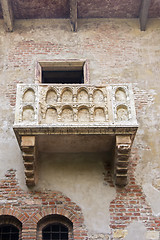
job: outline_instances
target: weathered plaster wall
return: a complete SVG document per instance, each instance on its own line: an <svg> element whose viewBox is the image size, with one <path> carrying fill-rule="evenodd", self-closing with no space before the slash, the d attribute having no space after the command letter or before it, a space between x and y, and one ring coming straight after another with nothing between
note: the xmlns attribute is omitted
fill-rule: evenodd
<svg viewBox="0 0 160 240"><path fill-rule="evenodd" d="M106 233L109 232L109 224L110 220L109 213L109 207L110 203L115 197L115 190L105 184L104 177L104 163L106 160L105 154L93 153L86 153L70 154L62 153L57 154L42 154L40 161L40 180L37 186L38 190L43 189L50 189L60 191L70 198L80 206L84 215L85 222L90 232Z"/></svg>
<svg viewBox="0 0 160 240"><path fill-rule="evenodd" d="M150 216L160 216L160 210L159 204L160 198L160 151L159 147L160 143L160 104L160 87L159 83L160 67L160 20L150 19L148 25L146 32L140 32L138 20L131 20L94 19L90 20L79 20L77 33L71 32L68 20L39 20L15 21L15 32L6 34L0 21L0 102L0 179L3 179L8 169L17 169L16 176L21 189L28 191L24 182L23 164L20 151L12 129L14 118L15 92L16 84L20 82L25 83L34 83L35 73L35 63L37 60L72 59L89 59L90 80L91 84L120 83L128 82L133 84L136 102L137 116L139 124L139 129L134 143L133 158L134 161L132 166L134 170L133 175L136 179L136 183L141 192L141 197L145 198L145 202L151 209ZM104 167L102 158L98 157L98 160L92 157L86 158L79 155L76 167L73 156L66 161L63 158L63 167L60 168L58 157L52 162L49 156L42 156L47 160L44 164L41 157L41 164L47 168L47 163L51 164L53 172L46 177L45 172L40 171L40 179L37 189L40 191L53 190L61 191L72 199L76 204L80 206L84 215L86 225L90 233L108 233L110 217L109 208L110 204L119 194L119 190L104 184ZM147 231L159 231L160 225L160 221L158 217L154 226L148 225ZM126 188L125 194L130 193L133 189ZM58 181L62 172L65 179ZM142 236L142 227L136 235ZM116 235L115 240L121 237L125 233L121 235ZM124 198L124 208L128 207ZM135 203L132 203L131 209L135 208ZM111 220L116 221L117 214ZM118 212L121 212L122 207L118 207ZM126 227L115 225L120 229ZM136 203L139 207L140 198ZM135 219L130 218L129 223ZM137 223L141 219L137 217ZM156 238L146 238L149 239L158 239ZM87 198L84 197L87 192ZM122 223L124 219L120 219ZM92 199L92 206L90 203Z"/></svg>

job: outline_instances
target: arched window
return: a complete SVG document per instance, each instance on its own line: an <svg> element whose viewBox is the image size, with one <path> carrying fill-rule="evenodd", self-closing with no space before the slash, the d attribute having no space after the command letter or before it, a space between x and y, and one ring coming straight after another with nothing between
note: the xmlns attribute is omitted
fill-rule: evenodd
<svg viewBox="0 0 160 240"><path fill-rule="evenodd" d="M52 214L54 215L49 215L41 219L38 223L37 228L38 226L37 233L37 239L40 240L73 240L73 225L71 221L67 218L64 216L56 214Z"/></svg>
<svg viewBox="0 0 160 240"><path fill-rule="evenodd" d="M21 238L21 233L22 225L20 221L16 218L12 216L6 215L1 215L0 218L0 240L20 240Z"/></svg>
<svg viewBox="0 0 160 240"><path fill-rule="evenodd" d="M19 229L16 227L10 224L2 224L4 225L0 225L0 239L3 240L19 240Z"/></svg>
<svg viewBox="0 0 160 240"><path fill-rule="evenodd" d="M52 223L54 224L49 224L45 227L42 230L42 239L45 240L68 240L68 228L62 224L58 223Z"/></svg>

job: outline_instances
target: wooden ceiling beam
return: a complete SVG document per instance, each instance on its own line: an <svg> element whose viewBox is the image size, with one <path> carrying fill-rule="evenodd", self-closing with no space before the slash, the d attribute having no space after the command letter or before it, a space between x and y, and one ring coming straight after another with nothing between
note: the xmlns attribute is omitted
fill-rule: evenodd
<svg viewBox="0 0 160 240"><path fill-rule="evenodd" d="M13 12L11 2L10 0L1 0L1 5L3 14L4 24L6 31L11 32L13 31L13 23L14 19L13 16Z"/></svg>
<svg viewBox="0 0 160 240"><path fill-rule="evenodd" d="M70 16L71 28L73 32L76 32L77 30L77 0L70 0Z"/></svg>
<svg viewBox="0 0 160 240"><path fill-rule="evenodd" d="M142 2L141 6L139 19L140 21L140 27L141 31L145 31L146 29L147 22L148 18L149 8L150 8L151 0L142 0Z"/></svg>

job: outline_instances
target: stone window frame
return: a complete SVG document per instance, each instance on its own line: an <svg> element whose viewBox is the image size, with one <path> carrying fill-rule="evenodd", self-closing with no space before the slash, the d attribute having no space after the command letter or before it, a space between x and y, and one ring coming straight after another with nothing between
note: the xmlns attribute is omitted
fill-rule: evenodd
<svg viewBox="0 0 160 240"><path fill-rule="evenodd" d="M43 240L42 237L42 232L43 228L50 224L55 224L55 223L64 225L64 226L68 228L68 240L72 240L74 239L73 234L73 224L70 219L69 219L66 217L62 215L56 214L50 214L52 215L48 215L44 217L38 222L37 227L37 240Z"/></svg>
<svg viewBox="0 0 160 240"><path fill-rule="evenodd" d="M84 59L67 59L63 60L57 59L59 60L40 60L36 62L35 73L35 83L38 84L42 84L42 68L52 67L60 69L61 67L62 71L64 68L70 70L74 70L78 68L76 67L82 67L83 69L84 79L84 83L82 84L88 84L90 83L89 76L89 64L88 60Z"/></svg>
<svg viewBox="0 0 160 240"><path fill-rule="evenodd" d="M1 215L0 218L0 225L11 225L15 227L19 230L19 240L23 239L22 238L22 223L15 217L11 215Z"/></svg>

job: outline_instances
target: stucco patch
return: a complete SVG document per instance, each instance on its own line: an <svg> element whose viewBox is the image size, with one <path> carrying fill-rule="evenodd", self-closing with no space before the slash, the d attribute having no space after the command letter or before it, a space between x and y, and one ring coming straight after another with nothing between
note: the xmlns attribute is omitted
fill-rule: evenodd
<svg viewBox="0 0 160 240"><path fill-rule="evenodd" d="M147 183L143 185L143 188L145 193L147 197L148 202L151 206L152 210L154 214L154 215L159 216L160 216L160 206L159 202L160 196L160 191L159 191L154 187L150 184L152 183Z"/></svg>
<svg viewBox="0 0 160 240"><path fill-rule="evenodd" d="M127 236L123 239L126 240L146 240L146 229L144 225L142 224L144 223L138 222L133 222L128 226L127 231L128 229L128 233Z"/></svg>

